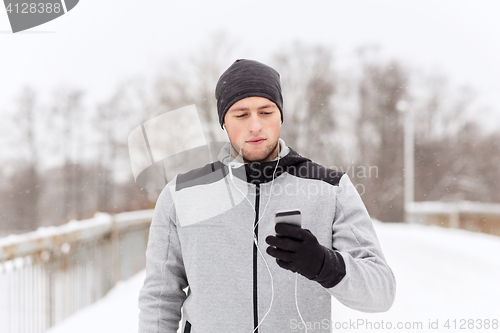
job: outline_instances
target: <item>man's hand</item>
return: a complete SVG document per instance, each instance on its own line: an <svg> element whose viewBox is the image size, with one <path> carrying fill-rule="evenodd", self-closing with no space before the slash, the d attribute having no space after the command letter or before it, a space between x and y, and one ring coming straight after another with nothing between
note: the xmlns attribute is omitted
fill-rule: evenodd
<svg viewBox="0 0 500 333"><path fill-rule="evenodd" d="M270 246L265 250L268 254L276 258L276 261L279 266L290 271L299 273L307 278L312 280L316 278L319 274L323 265L325 257L325 247L319 244L316 237L307 229L303 229L300 227L284 223L277 223L275 227L275 231L285 237L268 236L265 240Z"/></svg>

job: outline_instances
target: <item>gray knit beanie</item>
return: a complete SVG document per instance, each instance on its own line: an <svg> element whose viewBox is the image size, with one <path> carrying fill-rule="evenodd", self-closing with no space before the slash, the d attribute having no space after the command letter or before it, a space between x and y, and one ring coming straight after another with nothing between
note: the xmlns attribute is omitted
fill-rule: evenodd
<svg viewBox="0 0 500 333"><path fill-rule="evenodd" d="M257 61L245 59L238 59L222 74L217 83L215 91L215 95L217 102L217 108L221 127L223 128L224 118L226 113L233 104L242 99L249 97L263 97L268 99L275 103L279 109L281 114L281 122L283 122L283 110L282 112L283 98L281 92L280 77L279 73L274 69L264 64Z"/></svg>

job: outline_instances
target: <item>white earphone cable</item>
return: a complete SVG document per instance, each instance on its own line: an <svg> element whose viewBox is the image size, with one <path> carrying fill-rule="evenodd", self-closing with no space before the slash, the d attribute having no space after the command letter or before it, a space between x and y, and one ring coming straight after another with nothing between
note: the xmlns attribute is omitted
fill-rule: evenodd
<svg viewBox="0 0 500 333"><path fill-rule="evenodd" d="M305 322L302 317L301 313L299 309L298 302L297 292L297 288L298 272L295 272L296 276L295 283L295 300L296 306L299 316L301 320L304 325L305 329L305 332L307 333L307 326Z"/></svg>
<svg viewBox="0 0 500 333"><path fill-rule="evenodd" d="M275 169L273 173L273 179L271 184L270 195L263 212L261 216L253 228L253 240L260 255L264 261L270 275L271 281L271 289L272 293L271 298L271 302L269 308L264 316L257 326L253 331L254 333L264 320L272 308L272 304L274 299L274 288L273 277L267 262L264 257L258 245L257 239L255 233L255 228L259 223L261 218L264 214L270 201L275 174L280 159L279 150L278 153L278 158ZM234 182L230 163L228 166L230 175L230 179L234 186L244 197L248 201L254 212L255 212L255 208L246 195L238 188Z"/></svg>
<svg viewBox="0 0 500 333"><path fill-rule="evenodd" d="M274 298L274 288L273 277L267 262L259 248L257 240L255 233L255 228L259 223L261 218L264 214L270 201L272 194L272 190L274 182L276 170L279 163L280 157L280 149L278 149L278 159L273 174L273 179L271 185L269 197L263 212L261 216L253 228L253 239L258 251L264 262L270 275L271 283L271 289L272 293L271 298L271 302L269 308L262 319L257 326L253 331L254 333L264 320L270 311L271 310ZM229 162L228 167L231 181L236 189L242 194L249 203L255 213L255 208L252 204L248 198L236 185L233 180L232 168ZM298 313L301 320L304 325L306 333L307 333L307 327L301 315L298 304L297 295L297 286L298 272L296 272L295 287L295 301ZM231 155L231 147L230 149L230 157Z"/></svg>

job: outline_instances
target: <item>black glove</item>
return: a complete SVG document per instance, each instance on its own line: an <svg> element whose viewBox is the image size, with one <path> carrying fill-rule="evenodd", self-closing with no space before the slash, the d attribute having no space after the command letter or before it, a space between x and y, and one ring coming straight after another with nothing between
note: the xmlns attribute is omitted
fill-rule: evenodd
<svg viewBox="0 0 500 333"><path fill-rule="evenodd" d="M268 254L276 258L277 264L281 267L289 270L293 272L297 272L309 279L313 279L318 276L323 264L325 256L324 247L319 244L315 236L307 229L303 229L297 226L285 223L277 223L275 227L275 231L285 237L269 236L265 239L270 246L265 250Z"/></svg>
<svg viewBox="0 0 500 333"><path fill-rule="evenodd" d="M268 254L276 258L276 261L279 266L290 271L299 273L309 279L316 281L326 288L331 288L340 282L346 273L344 260L339 253L320 244L310 230L286 223L276 223L275 230L281 237L273 236L268 236L265 240L270 246L265 250Z"/></svg>

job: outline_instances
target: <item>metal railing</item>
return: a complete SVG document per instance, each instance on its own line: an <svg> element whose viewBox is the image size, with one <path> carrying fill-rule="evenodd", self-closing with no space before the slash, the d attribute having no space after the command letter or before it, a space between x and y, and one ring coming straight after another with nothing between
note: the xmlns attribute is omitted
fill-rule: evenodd
<svg viewBox="0 0 500 333"><path fill-rule="evenodd" d="M0 333L42 333L70 315L101 298L114 286L117 281L127 279L145 267L145 254L153 210L144 210L117 214L113 216L101 213L96 214L94 218L80 221L73 221L58 227L43 227L33 232L0 238Z"/></svg>
<svg viewBox="0 0 500 333"><path fill-rule="evenodd" d="M500 236L500 204L496 203L487 203L466 201L452 202L433 202L426 201L422 202L411 202L406 209L407 216L410 223L417 223L431 225L436 225L451 228L457 228L476 232L480 232Z"/></svg>

